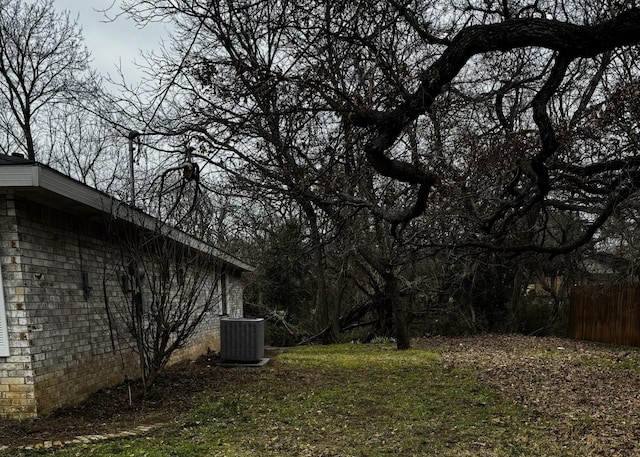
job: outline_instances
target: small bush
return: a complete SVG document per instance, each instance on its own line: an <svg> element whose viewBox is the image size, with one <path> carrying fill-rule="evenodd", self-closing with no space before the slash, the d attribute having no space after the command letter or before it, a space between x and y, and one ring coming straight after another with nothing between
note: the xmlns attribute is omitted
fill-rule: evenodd
<svg viewBox="0 0 640 457"><path fill-rule="evenodd" d="M534 291L530 291L521 298L517 319L517 328L518 332L526 335L532 335L543 336L552 335L565 336L568 323L568 317L565 306L561 303L557 305L555 299L548 294Z"/></svg>

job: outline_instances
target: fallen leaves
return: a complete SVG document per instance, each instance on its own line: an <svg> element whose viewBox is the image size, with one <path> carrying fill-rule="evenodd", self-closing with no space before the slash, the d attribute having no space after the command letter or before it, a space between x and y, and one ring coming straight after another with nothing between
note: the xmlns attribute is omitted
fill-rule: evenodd
<svg viewBox="0 0 640 457"><path fill-rule="evenodd" d="M448 366L474 369L479 379L515 400L524 407L540 416L540 420L548 423L548 432L561 440L569 440L582 446L585 456L640 456L640 376L640 351L617 347L557 338L540 338L511 335L492 335L488 336L460 338L430 338L421 344L440 347L443 361Z"/></svg>

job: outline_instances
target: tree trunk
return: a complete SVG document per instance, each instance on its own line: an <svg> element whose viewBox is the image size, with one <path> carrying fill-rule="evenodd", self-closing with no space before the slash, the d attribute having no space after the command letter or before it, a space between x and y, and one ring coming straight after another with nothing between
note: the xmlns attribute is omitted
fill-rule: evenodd
<svg viewBox="0 0 640 457"><path fill-rule="evenodd" d="M410 349L411 341L409 326L408 311L406 303L401 296L397 276L391 271L385 275L385 298L391 308L393 315L396 344L397 349L402 350Z"/></svg>
<svg viewBox="0 0 640 457"><path fill-rule="evenodd" d="M398 297L394 307L394 320L396 335L396 343L397 349L402 350L410 349L411 341L408 314L404 300Z"/></svg>
<svg viewBox="0 0 640 457"><path fill-rule="evenodd" d="M316 282L316 295L315 302L317 307L320 312L321 323L321 327L325 328L328 327L329 331L322 333L322 344L331 344L337 342L339 330L339 316L337 311L332 303L328 298L325 274L323 245L322 244L315 211L312 205L307 201L302 201L301 204L309 222L311 239L313 244L312 251Z"/></svg>
<svg viewBox="0 0 640 457"><path fill-rule="evenodd" d="M510 331L515 332L518 330L518 326L520 311L520 306L522 286L522 271L519 267L515 273L513 281L513 285L511 297L510 310L511 315L509 325Z"/></svg>

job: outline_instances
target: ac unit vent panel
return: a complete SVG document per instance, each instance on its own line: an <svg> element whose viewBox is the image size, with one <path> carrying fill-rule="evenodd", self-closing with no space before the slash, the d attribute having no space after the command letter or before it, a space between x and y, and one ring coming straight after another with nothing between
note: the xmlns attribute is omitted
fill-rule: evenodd
<svg viewBox="0 0 640 457"><path fill-rule="evenodd" d="M243 362L250 363L260 361L264 356L264 319L243 319L221 319L220 324L220 334L221 342L220 351L221 359L225 361Z"/></svg>

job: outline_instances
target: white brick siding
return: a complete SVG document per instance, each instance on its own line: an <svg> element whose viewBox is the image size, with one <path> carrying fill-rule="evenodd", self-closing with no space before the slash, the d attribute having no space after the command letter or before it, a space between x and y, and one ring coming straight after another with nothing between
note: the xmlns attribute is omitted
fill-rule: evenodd
<svg viewBox="0 0 640 457"><path fill-rule="evenodd" d="M10 191L0 195L0 260L3 278L10 351L10 357L0 357L0 417L32 417L82 400L95 391L121 382L126 378L138 378L137 357L130 349L131 344L115 311L108 315L106 301L113 312L123 300L119 277L120 265L118 247L109 238L99 216L92 219L72 215L15 197ZM208 349L218 349L219 315L211 311L191 346L179 352L175 359L196 356ZM239 273L230 273L227 280L229 314L239 318L242 314L242 289ZM85 298L83 271L88 277L91 289ZM109 326L109 316L112 322L111 332Z"/></svg>

